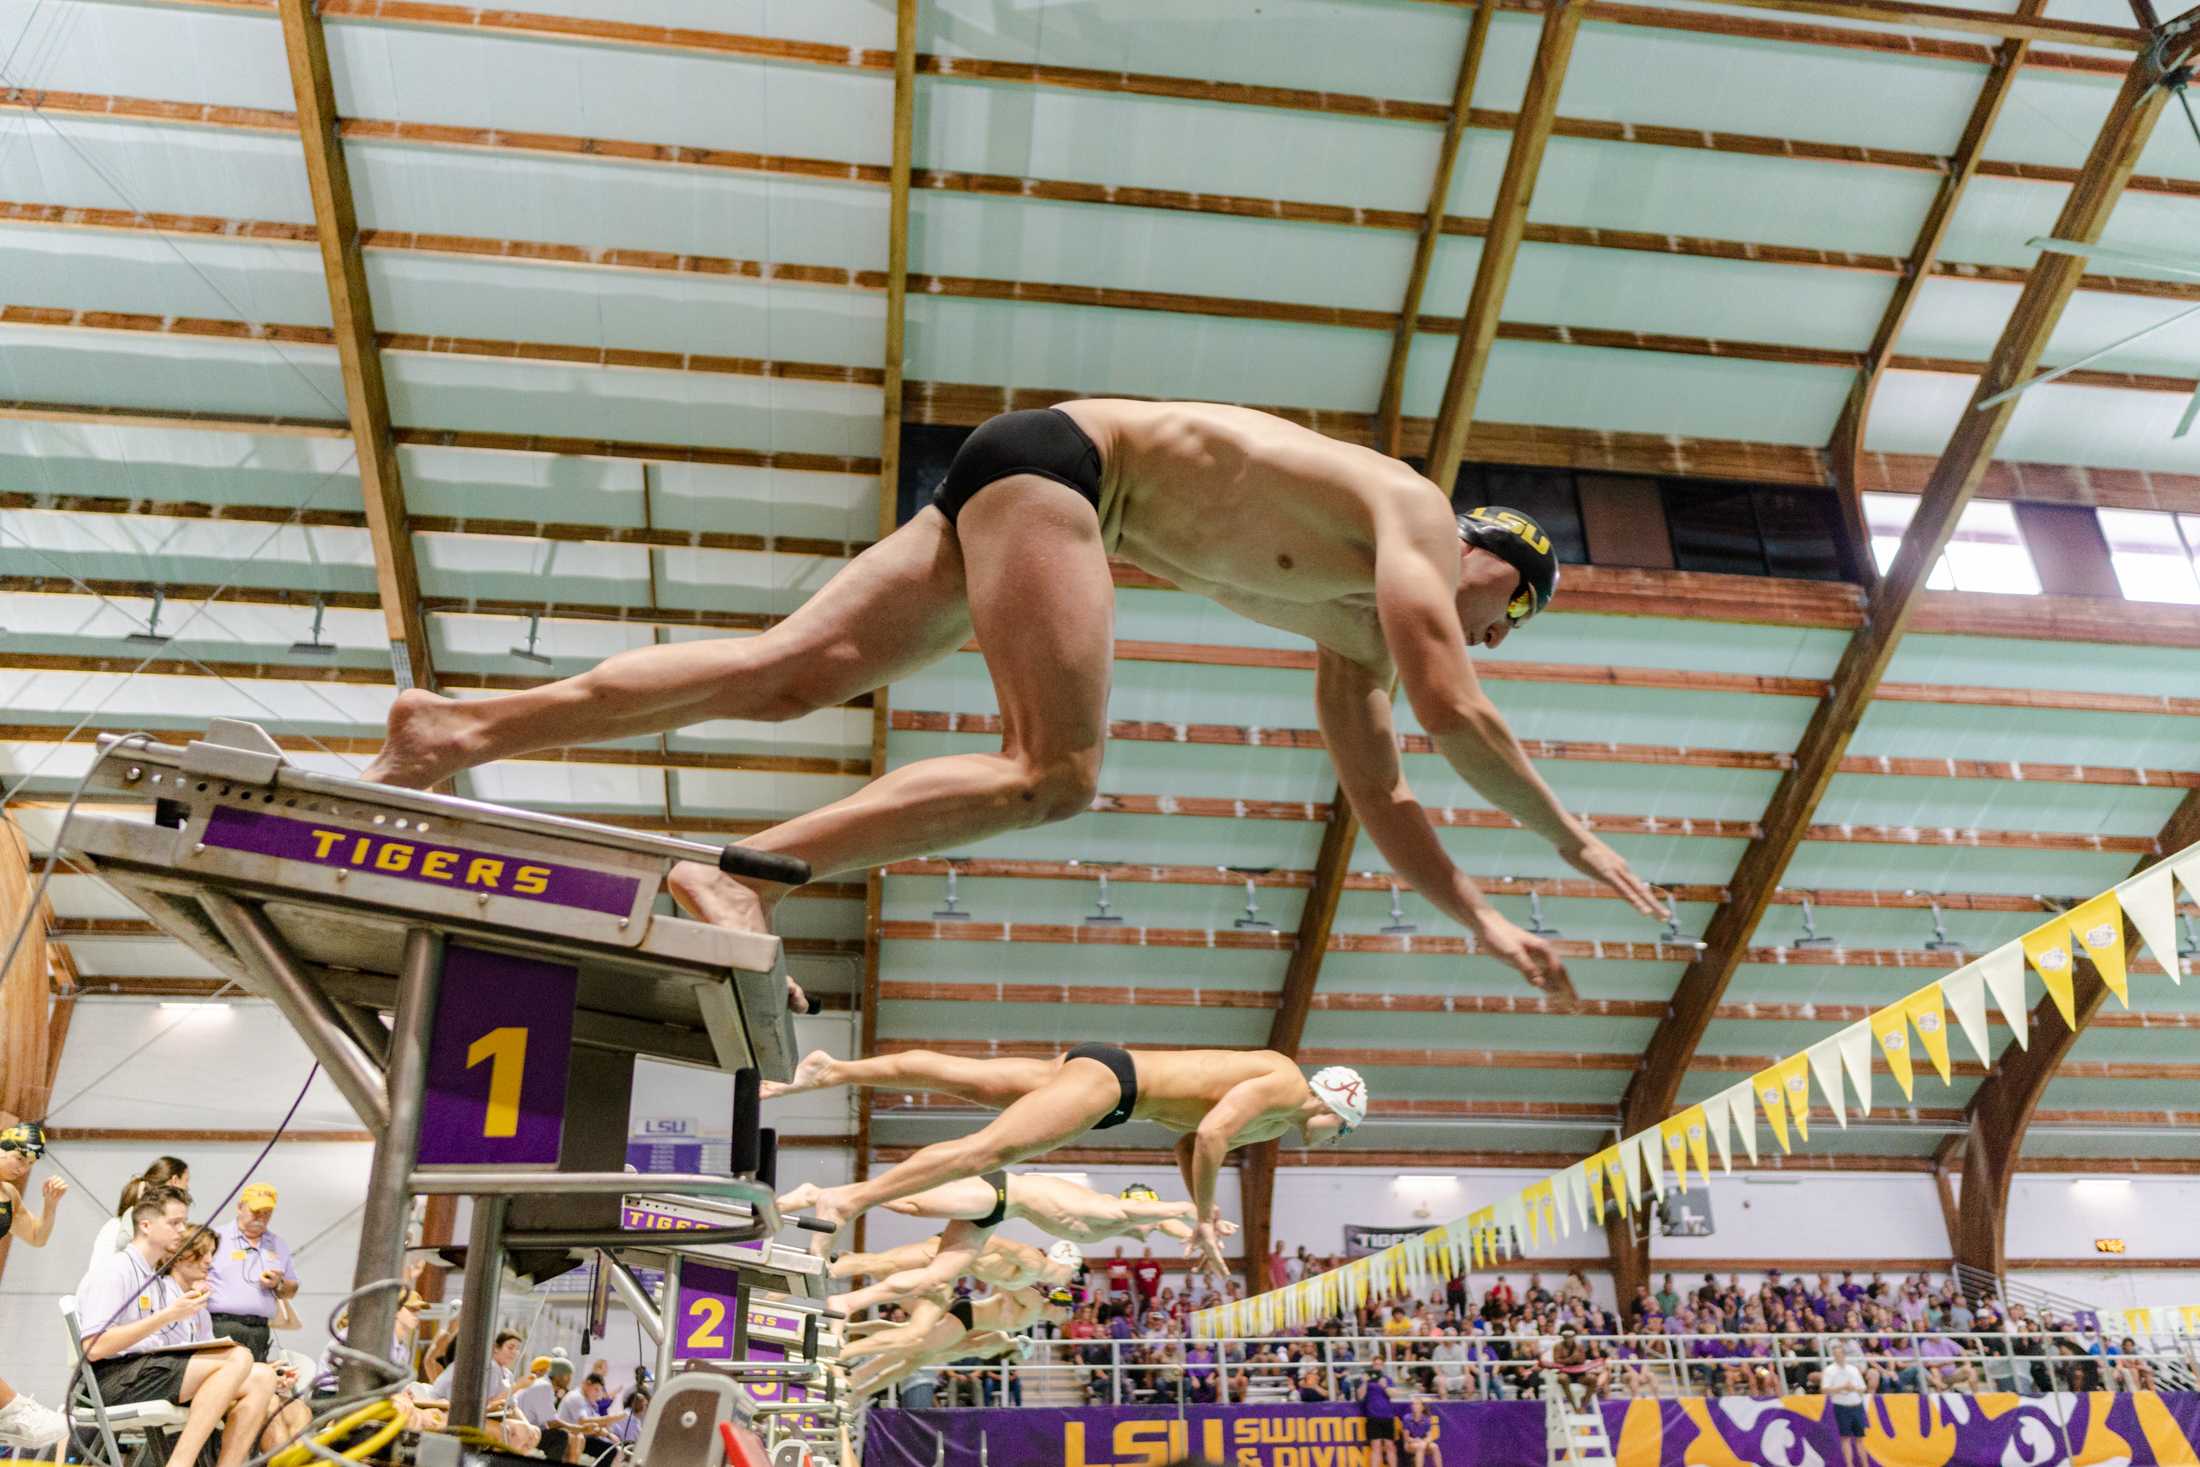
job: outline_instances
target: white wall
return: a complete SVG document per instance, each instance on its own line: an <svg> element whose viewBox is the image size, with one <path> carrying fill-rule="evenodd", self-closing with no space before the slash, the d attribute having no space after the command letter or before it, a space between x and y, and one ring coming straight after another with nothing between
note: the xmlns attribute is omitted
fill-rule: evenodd
<svg viewBox="0 0 2200 1467"><path fill-rule="evenodd" d="M2126 1243L2128 1259L2192 1258L2200 1252L2200 1177L2150 1176L2112 1176L2105 1173L2097 1176L2019 1175L2012 1183L2007 1214L2006 1254L2013 1258L2076 1258L2094 1254L2096 1238L2119 1238ZM2103 1256L2103 1267L2113 1267L2113 1259Z"/></svg>

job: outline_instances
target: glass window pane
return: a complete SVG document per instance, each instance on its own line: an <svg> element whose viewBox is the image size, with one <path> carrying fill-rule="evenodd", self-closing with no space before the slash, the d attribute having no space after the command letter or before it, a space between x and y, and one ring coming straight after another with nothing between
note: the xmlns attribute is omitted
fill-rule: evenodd
<svg viewBox="0 0 2200 1467"><path fill-rule="evenodd" d="M2112 565L2123 594L2127 599L2200 605L2200 580L2177 517L2161 512L2103 509L2095 512L2109 546ZM2200 521L2200 516L2182 516L2186 520Z"/></svg>
<svg viewBox="0 0 2200 1467"><path fill-rule="evenodd" d="M1882 536L1899 536L1914 516L1919 500L1913 495L1869 492L1862 495L1867 525L1875 540Z"/></svg>
<svg viewBox="0 0 2200 1467"><path fill-rule="evenodd" d="M1955 590L2005 594L2038 595L2041 589L2035 569L2023 546L1960 536L1950 542L1942 564L1952 573Z"/></svg>

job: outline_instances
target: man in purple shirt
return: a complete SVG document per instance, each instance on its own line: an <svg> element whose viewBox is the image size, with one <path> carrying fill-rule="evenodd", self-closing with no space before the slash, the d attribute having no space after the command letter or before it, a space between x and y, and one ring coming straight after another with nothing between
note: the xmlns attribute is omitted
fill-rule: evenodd
<svg viewBox="0 0 2200 1467"><path fill-rule="evenodd" d="M1367 1438L1370 1444L1369 1467L1398 1467L1397 1409L1391 1399L1388 1382L1378 1367L1368 1372L1361 1399L1366 1421Z"/></svg>
<svg viewBox="0 0 2200 1467"><path fill-rule="evenodd" d="M133 1241L120 1251L99 1257L78 1285L76 1296L85 1352L108 1405L163 1400L190 1406L186 1421L173 1438L165 1467L191 1467L218 1425L224 1435L216 1467L235 1467L249 1455L268 1418L272 1403L273 1374L254 1370L254 1361L240 1346L170 1354L166 1348L193 1343L196 1322L209 1297L204 1289L185 1290L160 1272L159 1261L173 1252L190 1226L183 1194L170 1187L149 1187L132 1210Z"/></svg>
<svg viewBox="0 0 2200 1467"><path fill-rule="evenodd" d="M217 1335L244 1345L256 1361L267 1359L272 1345L272 1322L280 1300L295 1296L299 1287L288 1246L268 1228L279 1197L275 1188L264 1183L251 1183L240 1192L235 1219L218 1230L214 1270L209 1280L213 1295L209 1305Z"/></svg>

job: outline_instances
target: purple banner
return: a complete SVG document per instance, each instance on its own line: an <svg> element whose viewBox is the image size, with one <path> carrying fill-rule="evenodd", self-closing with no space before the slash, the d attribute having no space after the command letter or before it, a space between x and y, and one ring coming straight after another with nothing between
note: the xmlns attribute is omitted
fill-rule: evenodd
<svg viewBox="0 0 2200 1467"><path fill-rule="evenodd" d="M593 869L540 862L523 862L509 856L393 835L330 827L260 811L221 805L215 809L199 839L206 845L441 886L621 916L630 914L637 896L638 878Z"/></svg>
<svg viewBox="0 0 2200 1467"><path fill-rule="evenodd" d="M418 1161L423 1165L555 1166L559 1161L577 989L576 967L453 944L446 951L428 1065Z"/></svg>
<svg viewBox="0 0 2200 1467"><path fill-rule="evenodd" d="M1366 1420L1355 1407L1336 1405L1143 1407L875 1410L867 1421L865 1467L931 1467L937 1434L945 1437L949 1463L986 1459L1012 1467L1159 1467L1188 1456L1234 1467L1368 1467ZM2096 1394L2034 1397L2005 1394L1873 1397L1867 1405L1866 1452L1876 1467L2112 1467L2190 1467L2200 1440L2200 1394ZM1822 1397L1609 1401L1603 1409L1617 1467L1841 1467L1843 1458L1831 1411ZM1448 1467L1545 1467L1548 1457L1541 1401L1431 1404L1435 1435Z"/></svg>

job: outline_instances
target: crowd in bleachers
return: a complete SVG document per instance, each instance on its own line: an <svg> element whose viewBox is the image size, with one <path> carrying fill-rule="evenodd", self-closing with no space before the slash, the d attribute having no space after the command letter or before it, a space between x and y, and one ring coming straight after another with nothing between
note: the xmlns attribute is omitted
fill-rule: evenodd
<svg viewBox="0 0 2200 1467"><path fill-rule="evenodd" d="M1178 1288L1149 1258L1093 1261L1088 1299L1037 1362L1074 1365L1086 1400L1203 1403L1354 1398L1369 1366L1379 1366L1400 1388L1441 1400L1504 1399L1537 1395L1551 1377L1578 1400L1694 1394L1764 1397L1816 1391L1838 1345L1874 1393L2154 1389L2157 1369L2137 1345L2044 1311L1968 1299L1946 1277L1840 1273L1791 1278L1775 1267L1751 1285L1733 1274L1684 1281L1671 1274L1638 1292L1623 1314L1600 1300L1581 1272L1456 1278L1425 1293L1372 1298L1358 1309L1259 1340L1212 1341L1191 1337L1188 1316L1209 1304L1243 1296L1243 1286L1193 1278ZM972 1364L938 1374L937 1404L986 1404L1019 1390L1018 1366ZM1296 1258L1271 1260L1277 1283L1313 1276L1345 1260L1314 1257L1302 1248Z"/></svg>

